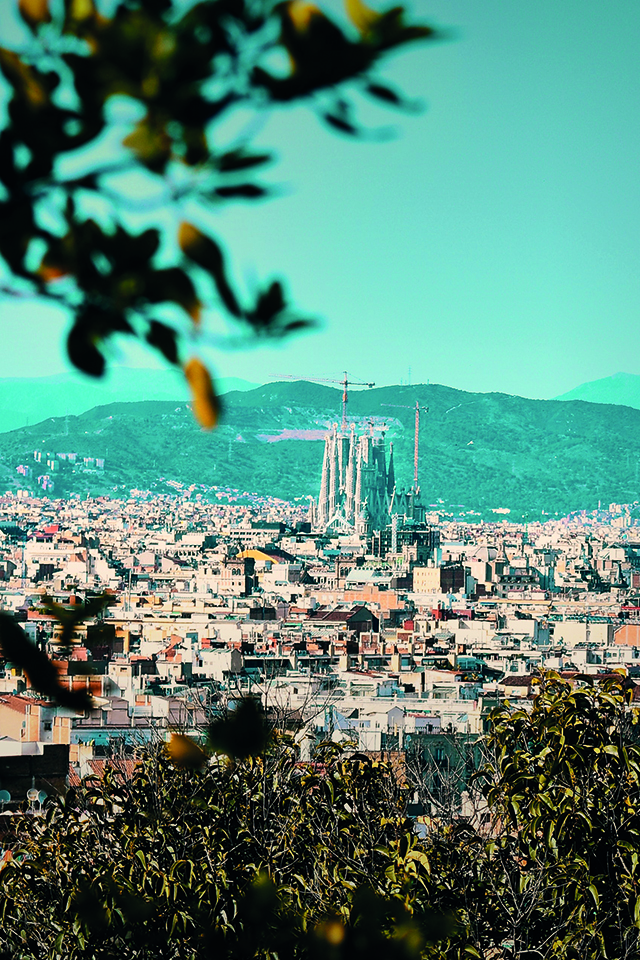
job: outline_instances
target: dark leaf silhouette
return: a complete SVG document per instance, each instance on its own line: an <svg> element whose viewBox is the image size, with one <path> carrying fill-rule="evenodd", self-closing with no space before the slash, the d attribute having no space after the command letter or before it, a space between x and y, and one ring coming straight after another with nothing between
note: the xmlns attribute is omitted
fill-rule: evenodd
<svg viewBox="0 0 640 960"><path fill-rule="evenodd" d="M178 267L147 273L144 296L150 303L158 303L166 301L171 301L181 306L192 319L197 322L200 316L201 305L195 291L193 283L188 275Z"/></svg>
<svg viewBox="0 0 640 960"><path fill-rule="evenodd" d="M100 377L104 374L105 366L105 361L104 357L90 333L82 322L76 322L69 332L67 339L67 350L71 363L84 373L94 377Z"/></svg>
<svg viewBox="0 0 640 960"><path fill-rule="evenodd" d="M218 243L189 223L183 223L180 228L178 238L180 247L187 256L211 275L223 303L229 312L238 319L241 315L241 310L236 297L228 282L225 270L224 256L221 248Z"/></svg>
<svg viewBox="0 0 640 960"><path fill-rule="evenodd" d="M325 113L323 116L326 122L341 132L351 136L358 136L360 131L350 122L343 117L332 113Z"/></svg>
<svg viewBox="0 0 640 960"><path fill-rule="evenodd" d="M366 87L367 92L371 95L381 100L395 105L399 105L403 102L401 97L392 89L384 85L376 83L369 83Z"/></svg>
<svg viewBox="0 0 640 960"><path fill-rule="evenodd" d="M0 646L5 659L20 667L27 676L34 690L63 707L78 711L91 709L93 702L91 695L85 690L72 690L61 685L58 670L53 662L29 640L23 630L6 614L0 614Z"/></svg>
<svg viewBox="0 0 640 960"><path fill-rule="evenodd" d="M282 285L279 281L274 281L264 293L260 294L256 307L251 316L260 323L268 323L285 308L285 304Z"/></svg>
<svg viewBox="0 0 640 960"><path fill-rule="evenodd" d="M268 192L265 188L255 184L248 183L230 186L222 186L217 188L215 192L218 197L229 199L234 198L256 199L265 197Z"/></svg>
<svg viewBox="0 0 640 960"><path fill-rule="evenodd" d="M42 601L42 606L45 612L53 616L62 627L58 645L64 650L70 649L72 645L76 628L86 620L102 614L106 606L113 601L113 597L106 593L96 597L88 598L83 602L68 608L56 603L46 594Z"/></svg>
<svg viewBox="0 0 640 960"><path fill-rule="evenodd" d="M263 753L270 741L271 736L261 704L252 698L246 697L239 701L236 707L224 717L213 722L209 727L208 740L212 749L238 760Z"/></svg>
<svg viewBox="0 0 640 960"><path fill-rule="evenodd" d="M251 154L247 153L242 150L236 150L223 154L217 161L219 169L223 172L233 172L250 168L261 165L271 161L272 157L270 154Z"/></svg>
<svg viewBox="0 0 640 960"><path fill-rule="evenodd" d="M421 112L422 107L420 102L408 100L395 90L383 84L372 82L367 84L365 88L367 93L371 96L389 105L397 107L405 111L415 113Z"/></svg>
<svg viewBox="0 0 640 960"><path fill-rule="evenodd" d="M282 328L283 333L287 334L310 329L317 325L315 320L308 318L299 318L290 320L285 323Z"/></svg>
<svg viewBox="0 0 640 960"><path fill-rule="evenodd" d="M152 346L159 350L168 362L174 365L178 363L178 356L177 333L170 327L158 321L152 320L149 325L149 329L146 336L147 342Z"/></svg>

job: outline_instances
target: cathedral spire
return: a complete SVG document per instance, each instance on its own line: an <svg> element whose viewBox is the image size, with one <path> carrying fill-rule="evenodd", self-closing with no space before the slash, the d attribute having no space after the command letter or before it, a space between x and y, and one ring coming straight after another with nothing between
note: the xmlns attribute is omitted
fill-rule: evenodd
<svg viewBox="0 0 640 960"><path fill-rule="evenodd" d="M387 474L387 482L386 486L388 495L391 496L395 488L395 477L393 453L393 442L390 443L389 464Z"/></svg>

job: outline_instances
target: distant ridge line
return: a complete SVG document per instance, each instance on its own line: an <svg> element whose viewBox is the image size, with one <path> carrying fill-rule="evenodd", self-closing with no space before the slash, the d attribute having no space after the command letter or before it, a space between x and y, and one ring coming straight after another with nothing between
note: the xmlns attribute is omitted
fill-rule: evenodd
<svg viewBox="0 0 640 960"><path fill-rule="evenodd" d="M572 390L553 399L562 401L579 400L586 402L631 407L635 409L640 409L640 374L617 373L609 377L583 383Z"/></svg>
<svg viewBox="0 0 640 960"><path fill-rule="evenodd" d="M451 507L468 516L491 516L493 508L509 508L512 519L520 520L526 512L530 522L549 514L596 510L598 503L640 503L640 409L566 400L534 400L503 393L473 393L432 383L381 387L351 393L349 418L360 429L371 429L393 445L397 487L409 488L413 480L414 416L412 405L417 401L430 409L420 423L419 480L425 505L446 511ZM56 496L87 495L127 496L131 488L165 492L166 482L228 487L291 501L318 496L322 469L323 433L341 420L341 393L330 386L301 381L277 381L245 391L225 394L220 427L208 434L198 429L186 399L152 400L101 404L77 416L53 417L45 404L33 425L0 434L0 491L28 488L38 493L38 477L51 472ZM76 452L80 463L103 457L106 467L100 472L60 465L48 468L60 452ZM49 457L34 459L34 450Z"/></svg>

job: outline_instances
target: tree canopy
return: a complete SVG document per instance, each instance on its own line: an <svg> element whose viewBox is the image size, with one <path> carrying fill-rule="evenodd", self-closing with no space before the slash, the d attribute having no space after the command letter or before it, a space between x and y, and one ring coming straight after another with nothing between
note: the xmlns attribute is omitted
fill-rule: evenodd
<svg viewBox="0 0 640 960"><path fill-rule="evenodd" d="M87 374L101 376L105 367L104 346L115 333L142 338L171 364L182 366L194 396L194 411L201 424L211 428L218 418L218 405L210 374L196 354L184 357L185 344L198 336L204 313L213 305L231 323L235 337L283 337L313 323L292 307L281 279L268 280L253 296L234 287L222 241L211 233L206 215L228 202L262 200L271 189L254 177L273 157L251 149L249 133L226 145L219 126L236 107L262 111L305 100L332 130L354 137L360 133L349 97L350 88L394 108L409 106L401 95L378 80L376 69L386 53L411 41L436 38L434 29L409 23L401 6L377 13L359 0L345 0L350 25L342 25L306 0L207 0L186 4L177 0L118 0L103 7L91 0L19 0L18 9L33 38L19 50L0 48L0 68L10 92L0 143L0 253L8 274L4 294L47 297L67 308L73 317L66 346L72 363ZM105 147L115 136L121 146L110 153ZM138 198L142 174L147 196Z"/></svg>
<svg viewBox="0 0 640 960"><path fill-rule="evenodd" d="M102 779L90 778L48 807L45 817L26 820L19 831L24 844L0 874L2 927L0 940L19 957L249 957L333 956L362 958L381 948L392 958L419 957L429 940L442 935L446 921L425 909L419 891L426 864L405 814L403 792L386 765L363 755L344 756L332 744L322 744L312 763L301 764L292 741L279 736L262 755L231 759L221 756L194 770L194 753L175 746L144 761L129 782L118 775L117 764Z"/></svg>
<svg viewBox="0 0 640 960"><path fill-rule="evenodd" d="M62 798L49 801L43 816L26 816L17 824L14 857L0 872L0 943L16 957L296 957L363 958L377 951L389 958L601 960L637 957L640 920L638 832L640 828L640 752L637 711L630 708L631 691L624 676L574 687L551 673L542 679L532 710L505 704L493 713L484 759L462 808L451 817L426 816L422 838L406 811L416 785L376 758L320 744L312 761L301 763L294 741L282 735L264 740L259 714L218 721L207 748L189 748L180 740L143 760L129 781L110 769L103 779L88 778Z"/></svg>

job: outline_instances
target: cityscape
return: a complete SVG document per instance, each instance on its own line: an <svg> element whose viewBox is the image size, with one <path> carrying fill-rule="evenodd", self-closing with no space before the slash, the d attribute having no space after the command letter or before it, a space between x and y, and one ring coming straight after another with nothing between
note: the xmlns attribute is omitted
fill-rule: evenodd
<svg viewBox="0 0 640 960"><path fill-rule="evenodd" d="M411 8L364 0L1 0L0 5L0 655L0 960L638 960L640 956L640 430L638 2L415 0Z"/></svg>
<svg viewBox="0 0 640 960"><path fill-rule="evenodd" d="M200 738L208 718L246 695L259 698L268 716L283 718L305 757L326 737L366 754L404 756L409 746L443 758L485 733L489 713L502 700L533 701L538 677L551 669L575 685L624 669L640 701L640 523L632 517L637 504L609 504L602 510L522 524L497 511L495 522L454 520L424 507L418 477L408 491L395 486L393 452L385 453L385 440L351 426L327 433L318 498L299 503L194 485L163 495L132 489L126 499L72 497L64 501L20 490L0 497L0 560L2 609L16 618L31 641L57 662L62 685L92 694L92 709L78 713L40 697L21 668L5 657L0 678L0 753L5 807L17 809L34 790L43 796L117 760L131 762L151 743L167 741L178 731ZM109 598L101 614L78 621L70 655L56 661L60 626L48 603L72 612L100 594ZM459 782L459 803L468 784Z"/></svg>

